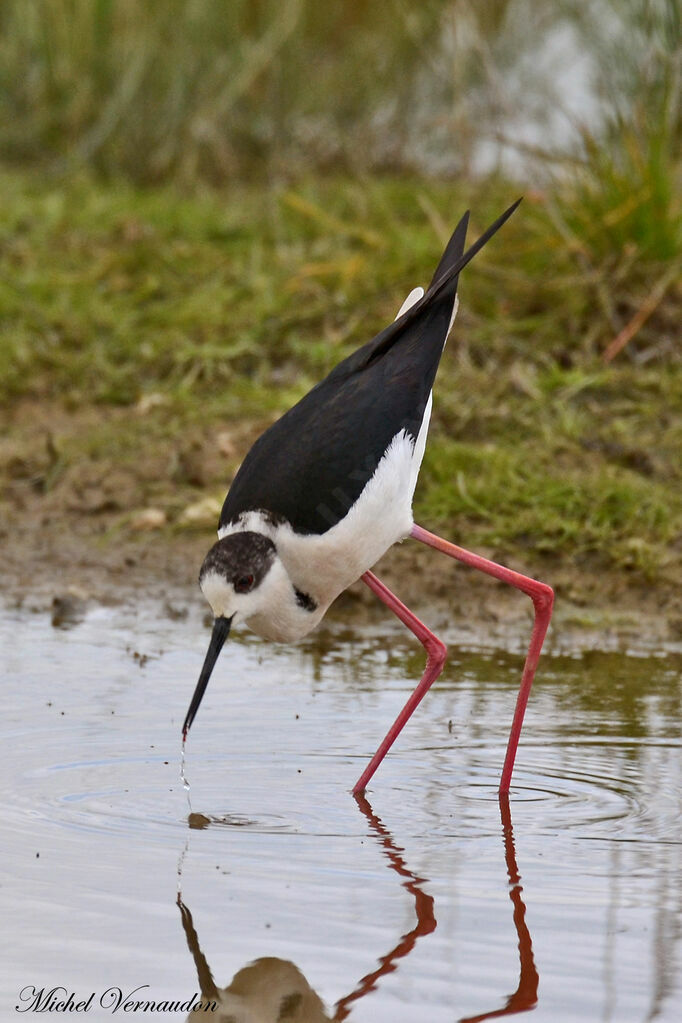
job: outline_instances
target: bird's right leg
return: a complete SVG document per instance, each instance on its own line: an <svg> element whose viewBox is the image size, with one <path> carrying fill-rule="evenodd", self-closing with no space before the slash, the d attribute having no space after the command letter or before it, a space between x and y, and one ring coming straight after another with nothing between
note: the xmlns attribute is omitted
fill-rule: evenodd
<svg viewBox="0 0 682 1023"><path fill-rule="evenodd" d="M534 622L519 689L500 782L499 794L508 794L525 711L544 640L552 615L554 592L549 585L526 576L458 546L435 535L417 524L413 524L410 536L450 557L508 584L528 595L532 599L534 610Z"/></svg>
<svg viewBox="0 0 682 1023"><path fill-rule="evenodd" d="M448 652L445 644L422 623L372 572L368 571L361 576L362 580L396 615L413 633L426 649L427 655L427 664L422 678L396 719L374 755L353 788L353 795L363 792L375 772L407 721L441 672Z"/></svg>

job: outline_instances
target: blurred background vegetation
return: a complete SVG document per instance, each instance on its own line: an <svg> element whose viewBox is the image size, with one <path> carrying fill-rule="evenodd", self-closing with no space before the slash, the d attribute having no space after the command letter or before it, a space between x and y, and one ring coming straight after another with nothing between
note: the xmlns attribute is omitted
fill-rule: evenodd
<svg viewBox="0 0 682 1023"><path fill-rule="evenodd" d="M378 4L347 0L326 7L304 0L35 0L4 0L0 8L2 149L6 161L56 170L84 166L142 183L172 179L192 186L199 180L220 184L246 174L272 180L323 170L414 172L431 176L470 174L499 165L524 168L518 151L595 160L590 143L607 141L617 147L620 173L643 172L640 159L661 175L666 157L680 156L680 7L676 0L556 0L426 0L419 4L391 0ZM664 180L655 181L658 201Z"/></svg>
<svg viewBox="0 0 682 1023"><path fill-rule="evenodd" d="M145 409L144 426L134 417L61 437L58 472L41 473L31 454L11 455L14 476L65 481L68 467L86 458L135 462L142 443L177 444L182 434L201 447L221 421L268 421L390 317L414 282L425 281L461 209L471 205L475 232L523 192L526 203L467 273L457 343L443 365L431 448L419 500L422 515L497 552L628 570L651 581L678 571L680 549L682 417L682 16L679 0L444 0L317 3L293 0L2 0L0 15L0 397L20 448L22 401L57 402L73 412L89 405ZM218 491L227 477L224 463L183 481ZM167 477L177 490L180 457L175 453ZM139 504L151 499L141 472ZM174 521L173 496L167 495L168 520Z"/></svg>

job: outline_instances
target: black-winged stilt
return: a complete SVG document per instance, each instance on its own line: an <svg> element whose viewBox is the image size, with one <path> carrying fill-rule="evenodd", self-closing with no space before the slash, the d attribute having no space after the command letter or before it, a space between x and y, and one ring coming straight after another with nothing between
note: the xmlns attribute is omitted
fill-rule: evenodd
<svg viewBox="0 0 682 1023"><path fill-rule="evenodd" d="M440 673L446 658L446 646L369 570L393 544L409 536L523 591L534 601L534 621L500 782L500 792L508 792L525 709L552 610L552 588L454 545L413 523L412 501L427 436L436 371L457 310L457 275L518 207L519 199L464 253L468 212L456 227L426 292L420 287L410 293L392 324L346 359L263 434L248 452L227 494L220 517L217 542L206 555L198 580L215 616L210 645L183 726L183 743L198 709L216 660L234 621L243 621L261 637L288 643L303 637L318 624L335 598L355 581L361 578L416 636L428 652L424 675L352 790L362 792L410 716Z"/></svg>

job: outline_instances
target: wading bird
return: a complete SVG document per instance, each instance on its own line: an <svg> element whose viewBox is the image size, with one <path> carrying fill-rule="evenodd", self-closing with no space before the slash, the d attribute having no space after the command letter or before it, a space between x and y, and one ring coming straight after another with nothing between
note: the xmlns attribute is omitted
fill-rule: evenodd
<svg viewBox="0 0 682 1023"><path fill-rule="evenodd" d="M534 621L500 782L500 792L508 792L525 709L552 609L552 588L441 539L413 522L412 501L426 442L435 376L457 309L458 274L517 208L519 199L464 253L468 212L456 227L426 292L420 287L410 293L392 324L344 360L255 442L234 478L222 508L217 540L200 569L199 584L215 615L209 648L183 726L183 743L192 724L217 659L233 623L242 621L259 636L284 643L300 639L318 624L335 598L359 578L392 610L426 648L427 664L422 678L352 790L362 792L403 727L444 666L446 647L370 570L394 543L410 537L519 589L533 599Z"/></svg>

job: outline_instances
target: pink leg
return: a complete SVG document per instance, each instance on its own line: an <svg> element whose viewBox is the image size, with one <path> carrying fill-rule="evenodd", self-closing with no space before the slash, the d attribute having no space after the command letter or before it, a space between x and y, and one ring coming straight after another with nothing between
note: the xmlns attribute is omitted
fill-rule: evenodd
<svg viewBox="0 0 682 1023"><path fill-rule="evenodd" d="M500 782L499 792L506 795L509 791L512 773L525 711L546 632L551 618L554 595L551 587L493 562L440 538L415 524L410 535L414 538L464 563L513 586L530 596L533 602L535 614L532 633L524 667Z"/></svg>
<svg viewBox="0 0 682 1023"><path fill-rule="evenodd" d="M427 650L427 662L423 677L401 711L353 789L354 796L364 791L368 783L407 721L430 687L441 672L446 658L447 648L372 572L367 571L361 578L369 587L396 615L413 633Z"/></svg>

